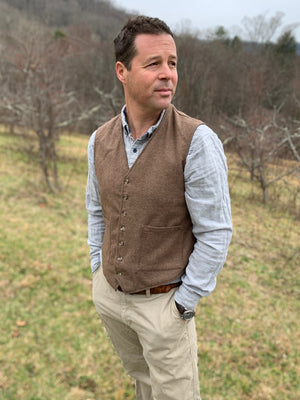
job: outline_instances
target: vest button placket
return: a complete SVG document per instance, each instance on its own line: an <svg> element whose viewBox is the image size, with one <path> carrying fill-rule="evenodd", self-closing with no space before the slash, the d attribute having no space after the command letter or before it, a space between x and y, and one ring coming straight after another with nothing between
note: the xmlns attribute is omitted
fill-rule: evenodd
<svg viewBox="0 0 300 400"><path fill-rule="evenodd" d="M122 224L120 227L119 234L119 238L118 243L119 249L117 257L117 261L118 263L122 263L123 261L122 253L121 252L122 248L125 244L123 237L125 233L126 227L125 229L125 225ZM128 200L128 194L126 193L124 193L125 189L123 185L123 194L122 193L123 205L121 215L123 218L126 214L126 212L124 208L124 202ZM123 182L124 182L124 185L127 185L129 183L129 179L127 178L125 178ZM118 271L118 275L121 275L121 273L122 272Z"/></svg>

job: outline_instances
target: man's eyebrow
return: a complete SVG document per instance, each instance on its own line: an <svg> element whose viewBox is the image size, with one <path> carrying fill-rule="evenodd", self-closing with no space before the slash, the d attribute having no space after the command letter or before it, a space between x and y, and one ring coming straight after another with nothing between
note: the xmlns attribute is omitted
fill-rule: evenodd
<svg viewBox="0 0 300 400"><path fill-rule="evenodd" d="M160 55L153 55L155 56L151 56L145 60L145 63L147 63L158 60L162 58ZM177 56L175 55L170 55L169 57L170 59L177 60Z"/></svg>
<svg viewBox="0 0 300 400"><path fill-rule="evenodd" d="M157 55L152 56L148 57L145 61L145 63L149 63L149 62L157 60L161 58L161 56Z"/></svg>

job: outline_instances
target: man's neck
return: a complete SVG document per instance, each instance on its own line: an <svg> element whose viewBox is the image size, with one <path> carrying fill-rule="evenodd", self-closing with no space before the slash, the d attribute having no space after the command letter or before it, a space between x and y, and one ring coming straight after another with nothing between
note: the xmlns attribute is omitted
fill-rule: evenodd
<svg viewBox="0 0 300 400"><path fill-rule="evenodd" d="M129 126L130 130L132 136L135 140L139 138L145 133L146 133L149 128L157 123L161 114L162 110L158 110L156 113L138 112L139 111L132 112L132 109L131 109L126 106L126 110L127 122Z"/></svg>

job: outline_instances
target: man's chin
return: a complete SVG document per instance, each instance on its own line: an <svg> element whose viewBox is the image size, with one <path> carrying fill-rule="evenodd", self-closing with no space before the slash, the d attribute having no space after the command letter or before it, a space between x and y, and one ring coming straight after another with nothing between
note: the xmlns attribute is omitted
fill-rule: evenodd
<svg viewBox="0 0 300 400"><path fill-rule="evenodd" d="M172 97L167 97L169 98L160 99L160 101L156 102L157 109L162 110L168 108L171 103L172 99Z"/></svg>

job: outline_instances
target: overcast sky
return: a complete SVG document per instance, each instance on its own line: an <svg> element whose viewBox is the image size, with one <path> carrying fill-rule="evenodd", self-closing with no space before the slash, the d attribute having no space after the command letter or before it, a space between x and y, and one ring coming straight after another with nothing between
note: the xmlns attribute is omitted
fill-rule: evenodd
<svg viewBox="0 0 300 400"><path fill-rule="evenodd" d="M242 20L246 16L250 18L265 14L267 20L275 16L278 11L284 13L281 26L277 32L277 37L282 32L282 28L290 24L300 23L300 0L216 0L212 1L194 0L114 0L113 3L129 12L136 11L142 14L158 17L162 19L174 30L180 30L181 25L188 26L194 30L204 31L222 26L232 34L237 34L242 35L238 28L243 28ZM300 26L293 31L298 42L300 42Z"/></svg>

